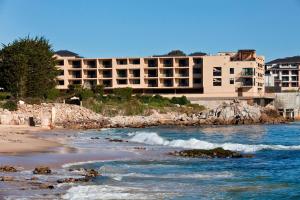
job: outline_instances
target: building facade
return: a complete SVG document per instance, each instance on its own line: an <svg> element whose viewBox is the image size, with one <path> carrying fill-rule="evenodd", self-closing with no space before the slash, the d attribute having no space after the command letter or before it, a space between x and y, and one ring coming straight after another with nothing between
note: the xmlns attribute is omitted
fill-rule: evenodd
<svg viewBox="0 0 300 200"><path fill-rule="evenodd" d="M299 78L300 74L300 56L296 56L294 57L290 57L278 59L266 63L266 75L271 76L269 77L274 77L274 86L276 91L278 92L282 91L295 90L299 91L300 82Z"/></svg>
<svg viewBox="0 0 300 200"><path fill-rule="evenodd" d="M264 96L264 57L256 55L255 50L240 50L237 52L226 52L215 55L191 56L173 56L118 58L82 58L74 54L63 51L59 51L55 56L58 62L57 68L61 69L61 73L57 78L58 84L57 89L68 89L69 84L78 84L86 87L90 87L94 85L104 85L107 92L110 92L113 88L131 87L135 93L152 94L160 94L166 96L179 96L184 95L188 97L201 97L205 98L209 97L232 98L240 97L251 98Z"/></svg>

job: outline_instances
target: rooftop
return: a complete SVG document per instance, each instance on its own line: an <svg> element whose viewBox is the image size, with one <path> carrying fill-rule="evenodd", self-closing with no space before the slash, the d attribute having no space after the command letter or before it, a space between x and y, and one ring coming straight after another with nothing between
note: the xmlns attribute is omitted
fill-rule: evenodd
<svg viewBox="0 0 300 200"><path fill-rule="evenodd" d="M279 64L286 64L299 63L300 65L300 56L292 56L294 57L289 57L276 59L271 61L265 64L268 64L266 65Z"/></svg>
<svg viewBox="0 0 300 200"><path fill-rule="evenodd" d="M57 51L54 53L62 57L74 57L81 58L81 56L80 56L76 53L66 50L61 50Z"/></svg>

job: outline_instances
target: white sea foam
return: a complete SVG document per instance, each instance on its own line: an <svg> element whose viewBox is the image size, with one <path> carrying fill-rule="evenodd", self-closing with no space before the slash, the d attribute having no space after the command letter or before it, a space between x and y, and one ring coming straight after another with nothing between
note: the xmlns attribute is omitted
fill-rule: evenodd
<svg viewBox="0 0 300 200"><path fill-rule="evenodd" d="M63 199L77 200L86 199L84 200L109 199L158 199L162 194L153 191L152 193L148 193L148 192L141 188L129 187L123 187L104 185L92 185L88 186L78 186L70 188L65 195L62 196Z"/></svg>
<svg viewBox="0 0 300 200"><path fill-rule="evenodd" d="M117 174L103 174L104 176L108 176L114 179L115 180L122 180L123 177L127 177L146 178L150 178L169 179L213 179L228 178L233 177L233 174L229 172L216 172L212 173L199 173L179 174L167 174L159 175L149 174L137 173Z"/></svg>
<svg viewBox="0 0 300 200"><path fill-rule="evenodd" d="M191 149L211 149L220 147L226 150L236 151L249 153L250 152L254 152L266 149L277 150L300 150L300 145L289 146L281 145L270 145L262 144L252 145L248 144L230 143L213 143L205 141L192 138L188 140L167 140L161 137L156 133L152 132L142 132L134 135L130 140L132 142L143 143L153 145L160 145L173 147L177 147Z"/></svg>

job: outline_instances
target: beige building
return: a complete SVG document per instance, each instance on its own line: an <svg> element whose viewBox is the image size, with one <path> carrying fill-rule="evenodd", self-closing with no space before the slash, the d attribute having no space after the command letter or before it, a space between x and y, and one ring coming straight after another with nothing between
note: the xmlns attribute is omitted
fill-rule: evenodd
<svg viewBox="0 0 300 200"><path fill-rule="evenodd" d="M264 57L256 55L255 50L240 50L237 52L226 52L215 55L183 56L175 56L120 58L82 58L71 52L65 51L58 51L55 55L58 61L58 68L62 69L62 73L57 77L58 81L57 89L68 89L68 85L73 84L79 84L83 86L89 87L93 85L104 85L107 92L115 88L129 87L133 88L135 93L152 94L160 94L166 96L179 96L184 95L188 97L207 98L234 98L238 97L245 98L259 98L264 96Z"/></svg>

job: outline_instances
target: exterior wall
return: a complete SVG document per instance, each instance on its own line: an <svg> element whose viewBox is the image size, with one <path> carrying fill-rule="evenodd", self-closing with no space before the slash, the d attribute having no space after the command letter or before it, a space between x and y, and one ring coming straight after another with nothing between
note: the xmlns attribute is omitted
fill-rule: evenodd
<svg viewBox="0 0 300 200"><path fill-rule="evenodd" d="M231 61L229 56L209 56L203 58L203 81L204 93L209 95L213 97L227 96L234 97L258 97L264 95L264 72L263 65L264 61L263 58L255 61ZM214 76L213 71L214 67L222 67L221 76ZM253 69L253 75L247 75L243 74L243 68L249 68ZM222 81L221 86L214 86L213 83L214 78L221 78ZM243 85L243 81L246 79L253 79L253 84L249 86ZM230 75L230 68L234 68L234 73ZM230 79L234 79L234 84L230 84Z"/></svg>
<svg viewBox="0 0 300 200"><path fill-rule="evenodd" d="M275 97L274 106L278 109L283 111L284 113L282 114L286 115L286 112L290 110L290 112L293 112L293 116L289 116L289 117L293 117L297 119L300 119L300 93L298 92L287 92L285 93L275 93Z"/></svg>
<svg viewBox="0 0 300 200"><path fill-rule="evenodd" d="M221 53L214 56L209 56L163 57L127 58L87 58L65 57L55 56L60 63L57 67L65 72L57 78L59 83L57 89L68 89L68 84L79 84L84 86L97 85L104 85L107 90L115 88L130 87L143 93L161 94L167 96L178 96L185 95L191 97L262 97L264 94L264 71L263 66L265 58L251 54L251 61L232 60L233 56L238 53ZM245 68L251 68L255 73L249 76L242 73ZM213 86L214 78L222 78L221 86ZM221 67L221 76L214 76L214 67ZM243 85L243 81L250 78L254 84L247 85ZM230 68L234 68L234 74L230 74ZM230 85L230 79L234 81ZM152 67L153 61L155 65Z"/></svg>

